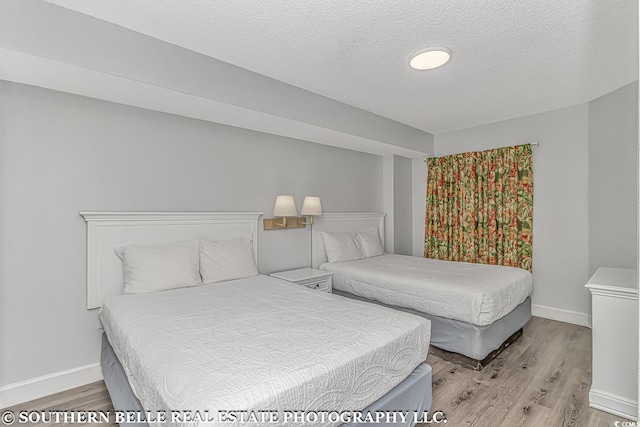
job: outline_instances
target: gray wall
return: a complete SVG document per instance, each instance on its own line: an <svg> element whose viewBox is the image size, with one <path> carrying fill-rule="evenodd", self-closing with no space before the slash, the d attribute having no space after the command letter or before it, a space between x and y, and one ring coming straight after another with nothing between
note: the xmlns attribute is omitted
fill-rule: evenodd
<svg viewBox="0 0 640 427"><path fill-rule="evenodd" d="M0 319L2 326L0 386L55 372L97 362L99 353L99 337L97 311L86 311L85 267L86 225L78 213L83 210L184 211L263 211L269 218L277 194L294 194L299 208L305 195L321 195L325 211L382 211L382 161L380 157L233 128L22 85L0 82L0 222L1 280ZM259 269L264 273L309 265L310 235L308 229L262 232Z"/></svg>
<svg viewBox="0 0 640 427"><path fill-rule="evenodd" d="M435 136L435 146L437 155L488 149L539 141L541 146L533 149L534 187L533 258L534 289L532 301L535 305L585 314L590 313L590 300L588 291L583 287L589 277L588 258L589 239L588 204L588 105L576 106Z"/></svg>
<svg viewBox="0 0 640 427"><path fill-rule="evenodd" d="M433 152L432 135L401 123L201 54L72 10L39 0L5 0L0 2L0 48L48 59L43 63L52 68L40 73L10 73L10 77L25 83L120 102L134 102L138 106L212 121L247 128L329 144L359 144L365 151L374 145L384 153L412 151L413 155ZM56 75L54 64L61 64L83 78L82 85L70 84L68 74ZM104 90L114 80L102 80L102 74L122 78L114 90ZM130 97L132 91L140 91L144 96ZM211 119L212 109L218 113Z"/></svg>
<svg viewBox="0 0 640 427"><path fill-rule="evenodd" d="M413 227L412 196L412 160L407 158L397 156L393 156L393 169L394 177L393 181L394 191L394 253L405 255L413 255L413 242L412 237L414 232Z"/></svg>
<svg viewBox="0 0 640 427"><path fill-rule="evenodd" d="M426 195L427 165L425 159L412 159L412 203L413 217L412 256L424 257L425 218L426 206Z"/></svg>
<svg viewBox="0 0 640 427"><path fill-rule="evenodd" d="M637 268L637 223L636 219L637 193L637 148L638 86L635 82L589 103L589 269L592 273L600 266L628 268Z"/></svg>
<svg viewBox="0 0 640 427"><path fill-rule="evenodd" d="M488 149L537 141L541 146L533 149L534 171L534 209L533 266L534 284L533 303L539 315L558 315L562 320L577 321L581 318L587 320L591 313L590 296L583 286L598 266L637 268L637 162L638 88L636 82L586 104L435 136L436 155Z"/></svg>

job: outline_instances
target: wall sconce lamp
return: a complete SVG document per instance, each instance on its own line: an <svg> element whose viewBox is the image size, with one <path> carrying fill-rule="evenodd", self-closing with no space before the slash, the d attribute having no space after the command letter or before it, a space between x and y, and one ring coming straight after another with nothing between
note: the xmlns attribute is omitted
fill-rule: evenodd
<svg viewBox="0 0 640 427"><path fill-rule="evenodd" d="M320 197L314 196L306 196L303 202L303 205L301 210L301 214L309 217L309 222L304 224L307 225L313 226L314 216L319 216L323 214L322 210L322 206Z"/></svg>
<svg viewBox="0 0 640 427"><path fill-rule="evenodd" d="M304 217L298 217L297 207L296 207L294 198L290 195L279 195L276 199L273 212L274 217L281 217L281 221L276 218L267 218L263 220L264 230L288 229L295 228L305 228L306 225ZM292 219L289 221L286 219L288 218Z"/></svg>

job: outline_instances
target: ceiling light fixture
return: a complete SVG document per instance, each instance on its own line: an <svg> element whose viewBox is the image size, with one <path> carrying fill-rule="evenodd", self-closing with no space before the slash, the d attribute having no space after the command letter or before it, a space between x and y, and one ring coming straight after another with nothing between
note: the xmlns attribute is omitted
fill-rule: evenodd
<svg viewBox="0 0 640 427"><path fill-rule="evenodd" d="M410 60L410 66L415 69L420 70L430 70L441 66L447 63L451 57L451 52L449 49L441 47L433 47L431 48L423 49L415 53Z"/></svg>

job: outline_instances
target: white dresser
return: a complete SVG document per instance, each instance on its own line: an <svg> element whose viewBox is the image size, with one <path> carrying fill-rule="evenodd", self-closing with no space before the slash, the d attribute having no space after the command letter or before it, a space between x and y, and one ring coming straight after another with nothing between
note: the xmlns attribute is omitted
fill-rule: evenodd
<svg viewBox="0 0 640 427"><path fill-rule="evenodd" d="M589 403L591 407L634 420L637 420L638 386L638 309L637 270L599 267L586 285L592 295L592 343L593 347L592 370L592 383L589 394Z"/></svg>

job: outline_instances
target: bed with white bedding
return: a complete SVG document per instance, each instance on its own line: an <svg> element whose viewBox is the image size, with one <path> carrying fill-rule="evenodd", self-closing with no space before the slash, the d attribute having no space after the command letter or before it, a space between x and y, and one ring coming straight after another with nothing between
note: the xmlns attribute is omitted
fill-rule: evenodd
<svg viewBox="0 0 640 427"><path fill-rule="evenodd" d="M346 297L375 303L424 317L432 321L432 352L474 369L481 369L522 333L522 328L531 317L530 298L532 291L532 275L527 271L518 268L436 260L384 253L384 214L370 213L350 213L346 214L326 214L318 219L314 228L313 266L333 273L333 292ZM437 352L435 347L447 352Z"/></svg>
<svg viewBox="0 0 640 427"><path fill-rule="evenodd" d="M431 405L431 368L425 363L430 337L430 322L414 316L315 291L257 273L257 213L82 213L88 223L87 307L101 307L100 318L104 328L101 362L105 382L116 410L175 411L206 411L213 420L206 425L267 425L263 423L216 420L219 411L394 411L428 411ZM344 421L311 420L294 425L334 426ZM409 417L406 421L388 425L411 426L415 423ZM134 421L120 425L146 426L146 422ZM196 425L185 420L168 425ZM369 424L345 422L345 426Z"/></svg>
<svg viewBox="0 0 640 427"><path fill-rule="evenodd" d="M144 408L151 410L176 410L180 408L192 408L211 413L227 410L265 411L270 410L346 411L366 408L401 382L427 358L430 333L429 322L418 317L311 290L261 275L250 278L155 293L112 297L104 305L100 316L107 337L124 369L132 389ZM211 425L229 425L222 422Z"/></svg>
<svg viewBox="0 0 640 427"><path fill-rule="evenodd" d="M392 254L387 254L368 258L344 262L322 264L319 268L333 273L333 288L345 292L390 305L399 306L442 317L482 326L488 325L503 317L525 301L532 291L532 278L530 272L517 268L439 260Z"/></svg>

